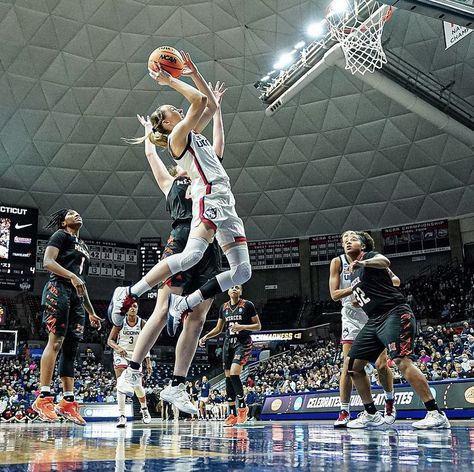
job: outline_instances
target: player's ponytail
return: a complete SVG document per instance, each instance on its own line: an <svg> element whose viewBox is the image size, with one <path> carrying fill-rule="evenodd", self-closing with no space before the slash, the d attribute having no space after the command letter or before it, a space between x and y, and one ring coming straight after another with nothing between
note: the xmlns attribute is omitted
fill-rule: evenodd
<svg viewBox="0 0 474 472"><path fill-rule="evenodd" d="M148 138L152 144L162 147L166 148L168 145L168 139L169 131L164 128L162 124L164 114L160 107L154 111L150 117L150 121L153 126L152 131L146 135L138 138L121 138L125 143L133 145L140 144L146 141Z"/></svg>

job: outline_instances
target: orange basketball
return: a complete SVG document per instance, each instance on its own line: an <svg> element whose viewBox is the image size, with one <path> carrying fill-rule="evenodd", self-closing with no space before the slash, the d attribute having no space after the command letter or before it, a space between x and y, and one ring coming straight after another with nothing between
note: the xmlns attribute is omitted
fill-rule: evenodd
<svg viewBox="0 0 474 472"><path fill-rule="evenodd" d="M166 46L162 46L154 50L150 55L148 61L148 67L153 70L157 70L156 64L158 63L162 69L163 69L173 76L174 78L178 78L181 76L184 64L182 57L178 50L172 47Z"/></svg>

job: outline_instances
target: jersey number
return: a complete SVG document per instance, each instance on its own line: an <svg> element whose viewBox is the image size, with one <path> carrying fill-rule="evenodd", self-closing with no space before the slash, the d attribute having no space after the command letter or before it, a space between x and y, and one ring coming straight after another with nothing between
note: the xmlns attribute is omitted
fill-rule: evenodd
<svg viewBox="0 0 474 472"><path fill-rule="evenodd" d="M129 339L129 344L133 344L134 342L134 336L130 336Z"/></svg>
<svg viewBox="0 0 474 472"><path fill-rule="evenodd" d="M369 303L371 300L360 287L356 287L353 292L354 295L358 303L361 307Z"/></svg>
<svg viewBox="0 0 474 472"><path fill-rule="evenodd" d="M85 257L83 257L82 256L80 265L79 270L79 274L81 275L83 271L84 265Z"/></svg>

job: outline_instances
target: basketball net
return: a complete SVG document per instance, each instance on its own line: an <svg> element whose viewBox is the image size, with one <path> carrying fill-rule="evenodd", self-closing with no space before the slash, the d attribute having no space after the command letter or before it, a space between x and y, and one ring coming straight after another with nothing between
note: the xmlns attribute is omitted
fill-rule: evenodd
<svg viewBox="0 0 474 472"><path fill-rule="evenodd" d="M332 38L339 42L344 53L346 64L345 69L350 70L352 74L359 73L363 75L367 72L373 73L376 69L380 69L387 61L381 42L384 24L392 17L392 7L380 4L373 0L335 0L328 7L326 13L326 19Z"/></svg>

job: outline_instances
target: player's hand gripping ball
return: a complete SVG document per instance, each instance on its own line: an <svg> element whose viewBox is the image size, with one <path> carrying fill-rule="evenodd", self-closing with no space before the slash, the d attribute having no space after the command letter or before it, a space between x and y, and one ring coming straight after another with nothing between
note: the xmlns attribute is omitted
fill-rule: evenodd
<svg viewBox="0 0 474 472"><path fill-rule="evenodd" d="M167 72L174 78L178 78L182 75L184 64L183 59L179 51L172 47L167 46L163 46L154 50L150 55L148 61L148 68L156 72L159 72L160 67Z"/></svg>

